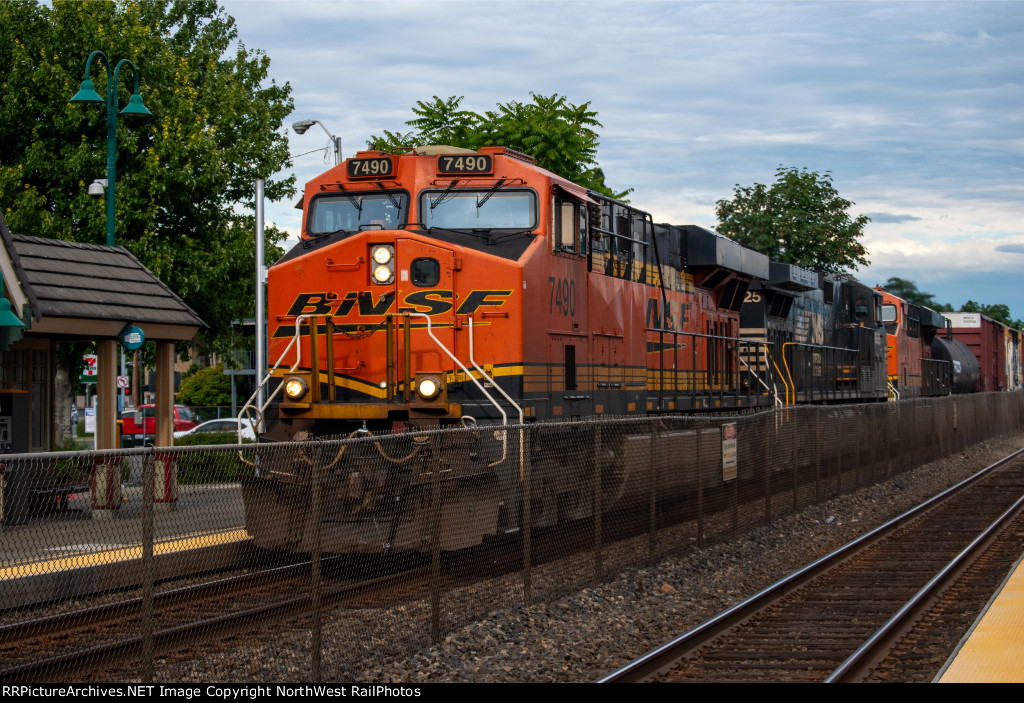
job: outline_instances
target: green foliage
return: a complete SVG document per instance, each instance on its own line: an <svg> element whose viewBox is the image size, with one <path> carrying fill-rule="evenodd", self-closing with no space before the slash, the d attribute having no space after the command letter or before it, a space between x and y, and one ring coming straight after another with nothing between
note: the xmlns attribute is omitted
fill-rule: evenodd
<svg viewBox="0 0 1024 703"><path fill-rule="evenodd" d="M879 287L911 303L924 306L939 312L952 312L956 311L954 307L947 303L936 303L933 295L919 290L914 282L900 277L891 277ZM1024 321L1013 319L1009 306L1005 304L983 304L969 299L958 311L963 312L980 313L1014 329L1024 329Z"/></svg>
<svg viewBox="0 0 1024 703"><path fill-rule="evenodd" d="M851 267L869 264L866 248L858 241L870 219L863 215L852 217L848 212L853 203L840 197L833 185L830 172L822 174L804 169L779 167L776 173L777 181L770 187L757 183L750 187L735 186L735 198L717 201L718 231L776 260L825 271L844 271Z"/></svg>
<svg viewBox="0 0 1024 703"><path fill-rule="evenodd" d="M1014 329L1024 329L1024 321L1018 320L1014 320L1008 306L1004 304L983 304L969 299L961 308L961 312L967 312L980 313Z"/></svg>
<svg viewBox="0 0 1024 703"><path fill-rule="evenodd" d="M386 151L431 144L443 144L476 150L485 146L507 146L521 151L535 158L539 166L580 185L613 197L621 199L630 193L632 189L616 193L605 184L603 171L596 164L598 133L593 129L602 125L597 120L597 112L590 109L590 102L576 106L558 94L547 96L531 93L532 103L513 101L498 104L495 109L481 114L461 109L462 96L442 99L435 95L430 102L418 101L412 110L417 117L405 123L416 130L404 134L386 131L382 137L374 136L368 141L368 148Z"/></svg>
<svg viewBox="0 0 1024 703"><path fill-rule="evenodd" d="M32 0L0 1L0 206L11 230L22 234L94 243L105 243L105 201L86 194L92 180L106 177L106 109L99 105L69 103L82 81L86 60L93 50L102 50L114 64L128 57L140 71L140 94L153 117L117 117L116 239L189 304L210 327L205 340L220 341L230 333L230 320L252 314L254 254L252 216L237 215L238 208L252 208L255 178L268 178L288 164L288 146L283 121L292 110L291 87L267 80L270 58L241 44L230 48L237 35L233 20L211 0L149 0L145 2L53 2L51 7ZM266 197L277 200L294 195L294 178L266 181ZM131 70L124 67L118 75L119 107L126 106L134 82ZM106 95L108 72L98 58L92 63L91 77L99 94ZM267 261L280 257L282 233L268 227Z"/></svg>
<svg viewBox="0 0 1024 703"><path fill-rule="evenodd" d="M192 452L177 454L179 472L178 477L179 483L185 485L233 481L251 472L251 468L240 461L237 451L226 449L222 451ZM174 440L175 446L232 445L238 442L237 435L233 432L208 432L181 437ZM252 440L243 440L243 444L251 444Z"/></svg>
<svg viewBox="0 0 1024 703"><path fill-rule="evenodd" d="M898 277L890 277L885 283L880 286L884 290L905 300L912 304L927 307L933 310L939 310L941 305L935 301L933 295L919 290L914 282L909 280Z"/></svg>
<svg viewBox="0 0 1024 703"><path fill-rule="evenodd" d="M231 405L231 376L223 374L223 364L213 367L198 368L193 366L189 373L182 379L180 389L176 396L177 402L187 405L202 406Z"/></svg>

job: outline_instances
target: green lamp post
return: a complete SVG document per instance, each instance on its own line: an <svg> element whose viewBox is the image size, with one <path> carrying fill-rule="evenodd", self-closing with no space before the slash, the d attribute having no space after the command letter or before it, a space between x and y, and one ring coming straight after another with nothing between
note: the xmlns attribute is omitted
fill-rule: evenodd
<svg viewBox="0 0 1024 703"><path fill-rule="evenodd" d="M139 93L139 71L129 59L121 59L111 72L109 60L103 51L92 51L87 60L84 79L78 92L71 98L71 102L88 103L105 103L107 111L107 149L106 242L108 246L115 246L115 195L116 173L116 126L118 110L118 98L117 87L118 77L124 65L130 67L134 78L134 90L128 104L119 114L126 115L148 115L152 114L145 106ZM93 60L98 56L108 73L106 101L97 93L89 75Z"/></svg>

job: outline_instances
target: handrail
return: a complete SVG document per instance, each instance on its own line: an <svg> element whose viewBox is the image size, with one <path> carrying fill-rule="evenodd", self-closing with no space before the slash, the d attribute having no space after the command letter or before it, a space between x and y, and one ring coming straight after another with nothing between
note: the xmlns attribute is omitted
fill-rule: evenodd
<svg viewBox="0 0 1024 703"><path fill-rule="evenodd" d="M426 331L435 344L454 362L459 366L468 377L494 406L502 416L502 425L508 425L507 415L494 398L490 395L482 384L478 381L464 364L450 351L444 345L434 334L432 330L432 326L430 317L424 313L411 312L407 313L412 317L420 317L426 320ZM507 457L507 434L503 433L502 445L503 449L502 457L497 463L504 462Z"/></svg>
<svg viewBox="0 0 1024 703"><path fill-rule="evenodd" d="M692 354L696 352L696 340L701 339L711 342L722 342L735 344L735 357L739 363L747 367L746 371L753 373L747 363L741 358L740 349L741 345L762 345L766 352L771 343L740 337L735 337L677 330L658 327L646 327L644 332L670 335L674 341L681 337L691 338L691 344ZM692 396L698 393L697 384L697 375L704 374L706 389L709 394L715 391L715 384L712 380L712 374L724 378L734 377L738 378L742 371L736 370L721 369L713 372L706 368L701 370L694 368L688 371L694 375L689 392ZM768 386L763 380L759 379L769 393L778 400L778 395L776 390ZM729 381L724 383L718 382L718 394L724 394ZM777 372L782 375L777 365L772 363ZM665 369L662 367L654 370L664 373ZM663 378L661 391L664 392L664 380ZM673 387L672 392L679 391ZM674 369L677 373L680 369Z"/></svg>
<svg viewBox="0 0 1024 703"><path fill-rule="evenodd" d="M470 332L469 339L469 345L470 355L469 359L474 368L496 388L502 395L518 412L520 424L524 423L524 411L498 383L483 370L475 360L474 345L474 330L473 317L469 315L468 319Z"/></svg>
<svg viewBox="0 0 1024 703"><path fill-rule="evenodd" d="M518 412L520 426L524 425L525 421L523 408L518 405L500 385L483 370L475 360L474 342L475 336L474 332L473 317L468 315L469 329L469 359L474 368L485 378L491 383ZM525 467L525 460L523 434L523 430L520 428L520 440L519 444L520 464L520 479L524 479ZM503 458L488 465L488 469L503 462L505 458L503 450Z"/></svg>
<svg viewBox="0 0 1024 703"><path fill-rule="evenodd" d="M817 351L821 351L844 352L854 354L859 354L861 350L841 347L835 347L795 342L785 342L783 345L783 363L788 377L793 387L793 404L795 404L797 393L795 381L793 381L790 367L786 355L786 347L792 346L806 348ZM787 404L789 404L789 398L787 389Z"/></svg>
<svg viewBox="0 0 1024 703"><path fill-rule="evenodd" d="M890 401L897 402L899 401L900 396L899 392L896 387L893 383L892 380L887 378L888 393Z"/></svg>
<svg viewBox="0 0 1024 703"><path fill-rule="evenodd" d="M738 355L739 362L746 368L747 372L753 375L757 380L773 398L776 404L779 403L777 391L774 387L769 387L768 385L743 357L742 355ZM769 357L767 352L769 343L756 340L741 339L739 344L754 345L760 347L761 351L764 356L764 361L766 372L769 368Z"/></svg>
<svg viewBox="0 0 1024 703"><path fill-rule="evenodd" d="M782 407L789 406L789 402L790 385L782 371L779 367L774 355L770 355L771 364L775 368L777 376L781 380L785 387L786 391L786 401ZM784 342L782 351L783 357L783 362L785 365L785 344ZM795 387L793 391L795 398Z"/></svg>
<svg viewBox="0 0 1024 703"><path fill-rule="evenodd" d="M300 326L303 321L308 320L313 316L308 314L297 316L295 320L295 334L277 361L259 384L254 392L240 410L237 421L238 425L237 434L238 445L242 445L241 419L243 415L252 422L253 418L249 414L250 410L255 410L257 422L253 422L253 426L258 428L264 412L269 405L282 389L284 384L279 386L266 400L262 406L258 407L254 406L253 402L281 364L291 349L292 345L296 345L296 361L288 371L294 371L301 362L301 346L298 342L300 338ZM239 459L250 467L256 464L245 459L239 449Z"/></svg>

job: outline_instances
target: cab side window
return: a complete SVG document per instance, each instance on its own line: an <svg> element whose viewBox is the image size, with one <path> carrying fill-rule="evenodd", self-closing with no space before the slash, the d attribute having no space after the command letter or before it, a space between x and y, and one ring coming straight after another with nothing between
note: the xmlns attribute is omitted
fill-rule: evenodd
<svg viewBox="0 0 1024 703"><path fill-rule="evenodd" d="M552 214L553 218L552 227L553 249L561 251L580 253L585 252L585 228L586 218L585 211L577 201L553 195Z"/></svg>

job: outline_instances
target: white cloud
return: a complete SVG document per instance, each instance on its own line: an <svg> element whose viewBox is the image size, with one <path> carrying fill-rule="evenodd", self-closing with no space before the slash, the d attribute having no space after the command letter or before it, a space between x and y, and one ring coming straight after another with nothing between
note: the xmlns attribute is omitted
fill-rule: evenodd
<svg viewBox="0 0 1024 703"><path fill-rule="evenodd" d="M635 187L632 202L651 211L656 220L714 225L714 201L731 196L734 184L770 183L779 164L832 172L841 195L856 202L855 211L885 213L903 221L872 223L868 229L874 266L900 266L951 281L964 271L1002 270L1021 257L995 248L1024 236L1024 139L1021 128L1024 117L1024 3L948 2L942 3L870 2L818 3L754 2L477 2L440 0L372 2L250 2L223 0L247 46L267 50L275 80L292 84L297 119L320 119L342 137L346 156L363 147L370 134L406 130L414 101L465 94L467 109L488 110L499 102L558 92L579 103L591 101L602 123L599 159L613 188ZM297 231L299 220L292 201L268 210L268 217ZM313 154L296 162L300 185L330 164ZM323 134L292 138L292 152L308 151L327 141Z"/></svg>

